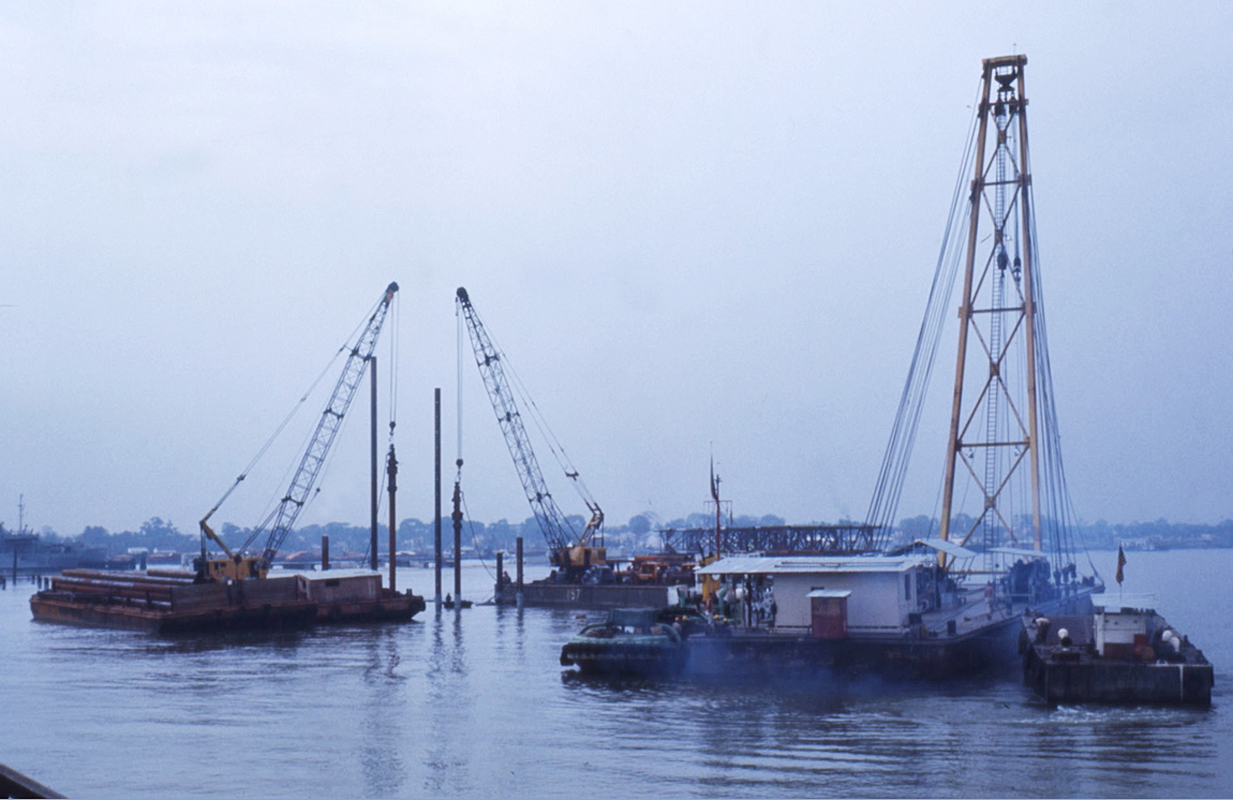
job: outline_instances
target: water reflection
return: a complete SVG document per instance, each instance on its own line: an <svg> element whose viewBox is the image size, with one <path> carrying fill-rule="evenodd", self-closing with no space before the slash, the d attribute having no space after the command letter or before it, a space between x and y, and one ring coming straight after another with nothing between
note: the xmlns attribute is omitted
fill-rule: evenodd
<svg viewBox="0 0 1233 800"><path fill-rule="evenodd" d="M399 632L392 626L369 631L364 643L367 659L363 680L366 689L363 718L367 723L360 726L360 756L365 797L391 797L400 795L406 769L402 759L404 725L411 715L407 713L406 677L399 669L402 661Z"/></svg>

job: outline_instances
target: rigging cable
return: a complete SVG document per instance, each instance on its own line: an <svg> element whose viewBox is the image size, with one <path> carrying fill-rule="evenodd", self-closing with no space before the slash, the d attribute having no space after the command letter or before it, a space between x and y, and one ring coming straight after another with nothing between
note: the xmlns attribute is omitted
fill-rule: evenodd
<svg viewBox="0 0 1233 800"><path fill-rule="evenodd" d="M967 214L957 217L967 187L975 156L977 131L979 126L980 88L978 83L969 130L955 185L942 243L939 253L928 301L883 462L866 517L866 524L882 531L881 538L888 538L895 523L895 517L945 321L948 302L953 293L961 252L958 241L967 227Z"/></svg>
<svg viewBox="0 0 1233 800"><path fill-rule="evenodd" d="M385 300L383 296L370 307L367 313L351 331L340 348L335 353L330 362L314 382L308 393L301 398L300 405L304 402L340 355L347 353L354 353L360 345L361 332L367 329L378 309ZM321 463L319 477L313 490L304 500L300 509L301 513L319 494L333 456L332 451L328 451ZM277 516L284 498L280 498L275 508L267 513L263 520L248 536L241 547L241 551L247 549L253 542ZM307 446L303 446L300 454L289 467L280 486L287 484L286 476L302 462L303 457L302 453L307 450ZM344 415L339 421L335 433L340 434L346 425L349 415ZM311 441L316 435L316 428L305 437L305 441ZM368 365L365 361L359 369L361 375Z"/></svg>

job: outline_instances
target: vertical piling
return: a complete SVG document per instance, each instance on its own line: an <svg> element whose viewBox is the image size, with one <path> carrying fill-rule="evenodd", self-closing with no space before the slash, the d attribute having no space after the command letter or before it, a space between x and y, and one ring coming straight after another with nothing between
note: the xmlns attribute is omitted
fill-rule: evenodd
<svg viewBox="0 0 1233 800"><path fill-rule="evenodd" d="M378 568L378 474L377 437L377 360L375 356L370 356L370 416L371 496L370 542L370 568L375 572Z"/></svg>
<svg viewBox="0 0 1233 800"><path fill-rule="evenodd" d="M523 537L519 536L516 539L516 604L520 610L524 604L524 595L523 591L524 579L523 565L524 561L523 554Z"/></svg>
<svg viewBox="0 0 1233 800"><path fill-rule="evenodd" d="M452 518L453 522L454 542L454 598L457 608L461 608L461 535L463 515L461 509L461 488L460 481L456 481L454 489ZM459 459L459 467L461 467L461 459Z"/></svg>
<svg viewBox="0 0 1233 800"><path fill-rule="evenodd" d="M435 411L435 504L434 525L435 555L435 603L439 612L442 601L442 520L441 449L441 389L437 387L434 391Z"/></svg>
<svg viewBox="0 0 1233 800"><path fill-rule="evenodd" d="M329 539L328 534L323 534L321 540L322 564L322 570L327 572L330 568Z"/></svg>
<svg viewBox="0 0 1233 800"><path fill-rule="evenodd" d="M396 578L396 513L395 509L397 464L394 445L391 441L387 463L389 506L389 587L391 592L397 591Z"/></svg>
<svg viewBox="0 0 1233 800"><path fill-rule="evenodd" d="M496 584L495 601L497 605L502 605L504 601L504 593L505 587L503 567L503 561L504 551L497 551L496 556L496 569L497 573L496 580Z"/></svg>

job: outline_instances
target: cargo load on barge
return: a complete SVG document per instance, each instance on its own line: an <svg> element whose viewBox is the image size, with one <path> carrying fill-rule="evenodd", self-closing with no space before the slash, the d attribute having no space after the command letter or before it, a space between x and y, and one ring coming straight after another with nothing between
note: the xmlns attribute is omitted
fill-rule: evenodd
<svg viewBox="0 0 1233 800"><path fill-rule="evenodd" d="M1022 623L1023 681L1049 704L1175 705L1209 707L1214 680L1213 667L1185 635L1180 636L1155 610L1155 599L1148 596L1122 596L1120 592L1098 596L1093 600L1094 612L1083 615L1051 615L1033 612L1025 613Z"/></svg>

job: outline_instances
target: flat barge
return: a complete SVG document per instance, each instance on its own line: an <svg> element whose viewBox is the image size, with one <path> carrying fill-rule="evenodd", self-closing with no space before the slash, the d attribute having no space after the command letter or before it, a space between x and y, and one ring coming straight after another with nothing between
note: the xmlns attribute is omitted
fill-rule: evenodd
<svg viewBox="0 0 1233 800"><path fill-rule="evenodd" d="M69 570L52 579L51 588L35 593L29 601L35 621L141 631L160 634L210 630L304 627L320 623L377 621L382 620L407 621L425 608L423 597L384 590L380 574L370 572L302 574L224 582L196 582L192 573L173 571L151 571L147 573L113 573L91 570Z"/></svg>
<svg viewBox="0 0 1233 800"><path fill-rule="evenodd" d="M641 608L662 609L680 602L682 592L688 592L694 585L694 561L692 557L674 552L638 555L627 561L615 559L594 567L589 571L555 571L549 577L531 582L522 582L522 557L519 549L518 581L510 581L506 575L499 578L494 589L494 600L497 604L602 610ZM498 573L502 562L498 553Z"/></svg>
<svg viewBox="0 0 1233 800"><path fill-rule="evenodd" d="M1049 704L1168 705L1210 707L1214 676L1213 667L1187 637L1179 637L1155 610L1152 598L1110 595L1095 598L1093 613L1082 615L1025 615L1022 628L1023 681Z"/></svg>

